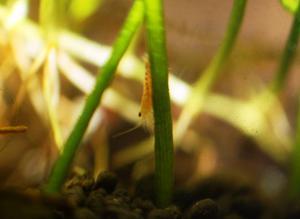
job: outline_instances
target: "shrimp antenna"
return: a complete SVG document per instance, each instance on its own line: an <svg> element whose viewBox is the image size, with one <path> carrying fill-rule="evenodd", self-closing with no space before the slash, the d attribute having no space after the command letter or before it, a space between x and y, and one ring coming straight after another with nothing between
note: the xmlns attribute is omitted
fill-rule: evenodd
<svg viewBox="0 0 300 219"><path fill-rule="evenodd" d="M142 123L141 125L140 123L136 125L131 128L116 134L111 137L116 138L128 133L133 131L141 127Z"/></svg>

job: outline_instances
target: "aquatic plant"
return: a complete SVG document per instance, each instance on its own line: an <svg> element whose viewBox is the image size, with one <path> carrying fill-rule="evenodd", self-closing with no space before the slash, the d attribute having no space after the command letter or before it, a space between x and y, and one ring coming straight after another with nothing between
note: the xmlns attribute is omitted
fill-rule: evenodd
<svg viewBox="0 0 300 219"><path fill-rule="evenodd" d="M173 71L169 72L166 45L163 0L135 0L130 12L113 46L104 46L68 30L72 23L82 21L102 5L102 0L89 0L89 4L82 0L63 1L41 0L39 12L39 20L36 24L30 20L27 12L30 1L18 0L0 6L1 34L1 48L10 48L6 61L17 67L22 82L10 118L20 105L27 93L32 104L40 117L50 129L54 141L53 146L58 148L59 157L55 164L48 182L44 188L46 192L54 193L60 190L70 170L76 153L81 144L89 124L99 104L112 110L126 120L136 124L140 122L138 116L139 104L109 86L117 69L122 77L142 84L144 80L144 63L134 54L134 46L130 49L130 44L139 33L142 22L145 17L145 22L150 70L152 83L147 83L152 92L147 97L153 107L154 117L154 150L151 137L140 143L119 151L111 156L117 167L134 162L155 150L155 168L157 204L162 207L169 205L172 196L173 178L173 146L171 102L182 109L175 128L175 147L185 148L180 143L194 119L203 111L237 128L241 133L254 139L265 153L279 163L287 162L293 139L289 135L289 124L278 97L279 92L285 88L285 83L296 52L299 35L299 10L296 6L299 1L282 1L294 14L294 22L272 82L247 100L242 100L222 94L218 94L211 91L229 58L238 36L246 8L247 0L234 0L231 13L225 35L218 50L206 69L201 74L196 83L190 85L174 76ZM60 106L64 99L61 90L61 75L80 91L81 101L87 96L86 101L78 102L68 99L69 109L83 107L78 118L75 112L73 117L77 119L76 123L68 122L71 132L61 122ZM299 176L298 130L296 133L296 141L293 154L291 182L293 185L291 190L294 195L298 194ZM81 64L82 61L100 69L96 77ZM19 131L7 125L8 129L0 128L0 133ZM3 68L3 78L11 73L7 68ZM119 109L125 105L127 109Z"/></svg>
<svg viewBox="0 0 300 219"><path fill-rule="evenodd" d="M154 122L155 152L155 176L157 205L164 207L170 203L172 197L173 181L173 146L172 123L168 82L168 67L165 34L163 11L163 1L159 0L145 0L145 13L147 33L147 41L151 71L153 100Z"/></svg>
<svg viewBox="0 0 300 219"><path fill-rule="evenodd" d="M85 105L79 118L65 144L62 153L58 159L55 164L48 182L44 190L51 193L60 191L61 187L64 183L78 147L87 127L92 116L95 110L98 106L101 98L104 91L110 83L112 79L118 64L120 60L124 54L131 40L142 21L143 15L143 2L140 0L136 0L118 36L109 59L103 67L96 80L95 85L92 91L87 98Z"/></svg>

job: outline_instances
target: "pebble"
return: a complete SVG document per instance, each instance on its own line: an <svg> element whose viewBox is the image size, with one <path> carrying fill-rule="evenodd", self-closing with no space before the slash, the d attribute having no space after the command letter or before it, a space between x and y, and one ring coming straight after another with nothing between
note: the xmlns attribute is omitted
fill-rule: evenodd
<svg viewBox="0 0 300 219"><path fill-rule="evenodd" d="M90 193L90 194L86 200L85 205L96 214L101 214L103 210L105 207L105 193L106 193L103 189L99 189Z"/></svg>
<svg viewBox="0 0 300 219"><path fill-rule="evenodd" d="M137 213L131 210L120 207L112 206L108 206L110 207L107 207L103 213L102 212L101 218L108 219L143 219L143 217Z"/></svg>
<svg viewBox="0 0 300 219"><path fill-rule="evenodd" d="M102 172L98 175L93 189L103 188L104 189L109 193L112 193L115 189L118 182L117 177L114 173L107 171L103 171L105 172Z"/></svg>
<svg viewBox="0 0 300 219"><path fill-rule="evenodd" d="M150 219L177 219L181 218L181 213L179 209L175 206L171 206L164 209L153 209L149 214L147 218Z"/></svg>
<svg viewBox="0 0 300 219"><path fill-rule="evenodd" d="M90 209L86 208L79 208L75 210L74 215L74 219L98 219L98 218Z"/></svg>
<svg viewBox="0 0 300 219"><path fill-rule="evenodd" d="M154 204L149 200L145 200L138 197L133 200L132 205L133 208L137 208L142 210L144 217L146 214L147 216L149 212L155 208Z"/></svg>
<svg viewBox="0 0 300 219"><path fill-rule="evenodd" d="M239 215L232 213L234 214L230 214L224 217L224 219L245 219Z"/></svg>
<svg viewBox="0 0 300 219"><path fill-rule="evenodd" d="M232 202L231 211L236 212L240 215L248 219L259 218L260 218L263 211L263 207L260 202L260 201L256 199L250 195L246 195L242 196L239 196L234 198Z"/></svg>
<svg viewBox="0 0 300 219"><path fill-rule="evenodd" d="M82 180L81 184L82 188L86 194L87 194L93 190L94 189L95 181L93 177L86 177L86 178Z"/></svg>
<svg viewBox="0 0 300 219"><path fill-rule="evenodd" d="M81 186L75 186L64 190L63 193L66 197L66 198L71 205L72 206L79 206L83 205L84 202L86 198L86 196Z"/></svg>
<svg viewBox="0 0 300 219"><path fill-rule="evenodd" d="M217 204L217 203L210 199L204 199L197 202L188 210L186 219L219 219L219 208Z"/></svg>

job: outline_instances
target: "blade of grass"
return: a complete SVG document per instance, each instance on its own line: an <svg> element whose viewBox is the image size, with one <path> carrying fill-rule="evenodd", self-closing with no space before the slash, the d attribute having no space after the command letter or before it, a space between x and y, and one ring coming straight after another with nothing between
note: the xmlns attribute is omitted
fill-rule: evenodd
<svg viewBox="0 0 300 219"><path fill-rule="evenodd" d="M62 153L56 162L47 184L45 187L45 191L50 193L54 193L59 191L67 175L78 147L93 114L100 102L100 100L104 91L109 85L113 78L114 73L120 60L124 54L130 42L143 19L144 9L142 0L136 0L134 3L124 24L121 31L118 36L113 48L112 53L109 59L103 67L102 71L97 76L95 85L92 91L88 97L85 104L81 114L74 127L66 142Z"/></svg>
<svg viewBox="0 0 300 219"><path fill-rule="evenodd" d="M4 27L8 30L10 30L14 28L18 23L22 21L27 17L28 11L28 4L29 6L28 0L16 0L14 1L10 1L7 3L9 8L10 8L10 11L7 17L3 23Z"/></svg>
<svg viewBox="0 0 300 219"><path fill-rule="evenodd" d="M99 9L103 2L103 0L73 0L70 2L69 11L69 16L73 18L76 22L81 22L85 20L86 18L90 16L94 13Z"/></svg>
<svg viewBox="0 0 300 219"><path fill-rule="evenodd" d="M51 127L53 134L54 140L60 152L62 150L63 142L59 120L58 108L60 100L60 86L59 73L57 67L57 51L55 47L50 47L48 53L47 58L45 61L43 76L43 86L42 84L44 99L45 97L45 103L47 108L47 112Z"/></svg>
<svg viewBox="0 0 300 219"><path fill-rule="evenodd" d="M280 92L282 89L286 80L292 63L296 52L299 39L300 31L300 4L294 16L294 18L293 23L284 49L280 62L277 72L273 81L271 85L271 90L276 93Z"/></svg>
<svg viewBox="0 0 300 219"><path fill-rule="evenodd" d="M40 4L39 13L39 19L46 43L45 47L49 47L46 50L46 54L44 62L45 64L44 68L43 81L43 95L45 100L47 111L48 116L56 145L61 152L63 143L58 116L57 107L59 103L59 85L56 56L57 54L56 47L57 45L58 35L61 30L63 26L63 22L67 19L65 15L67 10L67 5L69 4L69 0L62 0L58 1L52 0L41 0ZM37 60L40 56L39 53ZM34 65L36 61L34 61L33 64Z"/></svg>
<svg viewBox="0 0 300 219"><path fill-rule="evenodd" d="M173 147L172 124L169 90L168 85L168 69L166 45L163 12L163 1L159 0L144 0L145 4L145 14L147 34L147 42L151 67L153 100L154 119L155 149L155 171L156 201L158 206L163 207L169 204L172 196L173 182Z"/></svg>
<svg viewBox="0 0 300 219"><path fill-rule="evenodd" d="M56 42L58 33L64 25L64 23L66 20L66 16L65 16L69 2L71 0L58 0L60 1L52 0L41 0L40 4L39 13L39 17L40 23L45 35L47 41L52 43Z"/></svg>
<svg viewBox="0 0 300 219"><path fill-rule="evenodd" d="M291 29L281 60L276 76L274 80L273 85L271 88L274 92L278 92L282 89L292 62L295 56L296 49L298 44L300 31L300 4L298 6ZM300 194L300 135L300 97L298 100L298 109L296 127L296 132L294 146L291 155L292 156L290 172L290 177L289 181L290 184L289 189L290 187L289 193L290 199L295 199L299 198Z"/></svg>
<svg viewBox="0 0 300 219"><path fill-rule="evenodd" d="M290 187L289 195L291 199L294 199L299 198L300 194L300 96L299 94L298 103L298 110L296 124L296 129L295 140L293 150L291 154L292 158L291 162L290 175L290 184L289 189Z"/></svg>
<svg viewBox="0 0 300 219"><path fill-rule="evenodd" d="M178 120L175 131L175 144L178 144L181 140L192 119L202 110L205 98L207 94L216 80L220 73L220 70L228 59L231 52L236 41L243 19L246 6L247 0L234 0L233 6L229 22L226 33L221 45L216 54L209 65L194 85L189 98Z"/></svg>
<svg viewBox="0 0 300 219"><path fill-rule="evenodd" d="M30 68L29 67L28 71L24 71L25 75L23 76L21 76L23 81L18 91L16 99L10 112L10 113L9 117L12 118L14 117L17 111L20 107L25 96L29 89L29 85L34 77L36 77L36 74L39 68L44 64L44 59L45 61L46 57L48 51L45 47L40 53L38 53L36 57L33 61Z"/></svg>

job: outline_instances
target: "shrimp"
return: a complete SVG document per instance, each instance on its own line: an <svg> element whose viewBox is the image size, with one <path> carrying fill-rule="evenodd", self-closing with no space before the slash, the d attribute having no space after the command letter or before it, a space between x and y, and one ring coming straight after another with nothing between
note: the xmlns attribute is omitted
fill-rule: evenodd
<svg viewBox="0 0 300 219"><path fill-rule="evenodd" d="M150 63L147 61L145 61L145 67L146 67L144 84L142 97L141 104L141 108L139 114L138 114L141 119L141 123L143 127L147 129L151 132L153 132L154 128L153 108L152 97L152 81Z"/></svg>
<svg viewBox="0 0 300 219"><path fill-rule="evenodd" d="M129 129L115 135L112 137L117 137L132 131L142 126L143 127L151 133L153 132L154 128L153 108L152 101L152 82L150 64L145 58L145 77L144 81L143 90L141 101L141 107L139 112L138 115L141 119L141 121L135 126Z"/></svg>

